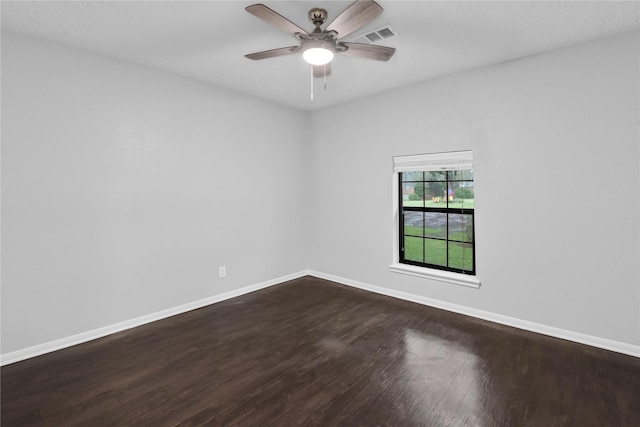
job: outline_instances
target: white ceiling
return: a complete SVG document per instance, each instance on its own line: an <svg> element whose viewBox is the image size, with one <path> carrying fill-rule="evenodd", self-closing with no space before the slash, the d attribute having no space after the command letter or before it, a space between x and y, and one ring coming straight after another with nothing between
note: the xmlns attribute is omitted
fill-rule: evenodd
<svg viewBox="0 0 640 427"><path fill-rule="evenodd" d="M2 29L39 37L218 85L303 110L313 110L465 70L510 60L640 27L640 2L521 1L379 1L385 12L348 39L389 23L400 35L380 44L398 48L395 55L388 63L343 56L335 57L325 92L321 79L315 79L315 99L310 101L310 70L299 54L256 61L245 59L243 54L298 44L293 37L267 24L244 10L246 6L261 1L109 1L15 2L2 0ZM261 0L268 6L305 29L312 30L313 26L307 19L308 10L314 7L327 8L330 22L352 2L323 0L287 1Z"/></svg>

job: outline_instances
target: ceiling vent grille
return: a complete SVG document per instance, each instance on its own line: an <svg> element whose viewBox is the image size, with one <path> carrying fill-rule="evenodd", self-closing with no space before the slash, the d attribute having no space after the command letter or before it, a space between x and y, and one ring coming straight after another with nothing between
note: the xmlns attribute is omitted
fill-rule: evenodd
<svg viewBox="0 0 640 427"><path fill-rule="evenodd" d="M358 43L366 43L370 44L375 43L381 40L387 39L393 37L398 36L398 34L388 23L387 25L361 35L355 38L354 41Z"/></svg>
<svg viewBox="0 0 640 427"><path fill-rule="evenodd" d="M383 38L376 32L372 32L372 33L367 34L363 37L365 37L372 43L373 43Z"/></svg>

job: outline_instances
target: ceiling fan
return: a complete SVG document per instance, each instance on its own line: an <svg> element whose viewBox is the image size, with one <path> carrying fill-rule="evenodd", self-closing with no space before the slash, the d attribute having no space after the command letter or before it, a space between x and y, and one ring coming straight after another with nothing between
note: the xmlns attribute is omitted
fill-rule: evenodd
<svg viewBox="0 0 640 427"><path fill-rule="evenodd" d="M330 74L330 63L336 53L349 56L359 57L382 61L388 61L393 55L396 49L389 47L340 41L372 20L382 13L382 7L372 0L357 0L323 29L321 27L327 19L327 10L319 8L310 9L308 16L310 21L315 25L315 29L310 33L276 12L262 4L256 4L246 7L247 11L266 22L295 37L300 41L300 45L280 48L245 55L247 59L258 60L302 52L303 58L313 66L313 77L320 77Z"/></svg>

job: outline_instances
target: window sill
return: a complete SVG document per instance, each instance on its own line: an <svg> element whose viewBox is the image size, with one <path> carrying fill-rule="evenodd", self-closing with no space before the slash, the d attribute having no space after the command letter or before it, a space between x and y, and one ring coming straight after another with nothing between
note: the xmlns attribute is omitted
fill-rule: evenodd
<svg viewBox="0 0 640 427"><path fill-rule="evenodd" d="M426 278L468 287L476 288L480 288L480 280L477 279L477 276L473 276L440 270L414 266L412 265L396 263L389 266L392 272Z"/></svg>

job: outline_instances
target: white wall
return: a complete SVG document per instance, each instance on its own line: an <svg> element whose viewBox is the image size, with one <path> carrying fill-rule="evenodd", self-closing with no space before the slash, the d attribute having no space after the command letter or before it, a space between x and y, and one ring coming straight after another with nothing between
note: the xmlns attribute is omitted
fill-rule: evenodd
<svg viewBox="0 0 640 427"><path fill-rule="evenodd" d="M303 113L186 79L24 37L2 33L2 354L24 349L306 269L520 319L634 345L640 344L640 244L638 31L434 81L314 113ZM478 290L392 273L391 176L392 155L474 149L476 181ZM218 265L228 267L228 278L217 279ZM308 134L319 135L309 145Z"/></svg>
<svg viewBox="0 0 640 427"><path fill-rule="evenodd" d="M306 269L308 264L303 228L307 221L303 212L307 153L303 138L305 114L194 81L25 37L2 33L2 354L42 344ZM218 280L219 265L227 265L228 277Z"/></svg>
<svg viewBox="0 0 640 427"><path fill-rule="evenodd" d="M311 269L331 275L553 327L633 345L640 344L639 120L639 35L636 31L444 78L323 111L313 114L313 125L322 130L312 144L314 233L310 253ZM477 273L483 287L474 289L393 273L387 269L392 260L392 156L466 149L473 149L476 196Z"/></svg>

